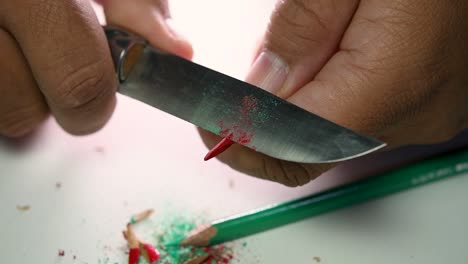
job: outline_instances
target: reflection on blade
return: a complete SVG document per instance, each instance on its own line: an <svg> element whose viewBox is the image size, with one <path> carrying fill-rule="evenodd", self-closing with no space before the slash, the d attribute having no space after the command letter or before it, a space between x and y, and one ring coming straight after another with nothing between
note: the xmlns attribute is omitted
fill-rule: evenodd
<svg viewBox="0 0 468 264"><path fill-rule="evenodd" d="M370 152L385 146L382 142L358 134L304 110L254 86L173 55L168 54L146 47L125 82L121 84L120 92L194 124L217 135L230 138L234 141L270 156L285 160L308 163L322 163L338 161L353 158Z"/></svg>

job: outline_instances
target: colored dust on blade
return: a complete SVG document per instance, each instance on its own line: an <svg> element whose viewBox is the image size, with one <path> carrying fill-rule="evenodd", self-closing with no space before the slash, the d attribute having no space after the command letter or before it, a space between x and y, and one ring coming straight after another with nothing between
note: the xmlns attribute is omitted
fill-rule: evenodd
<svg viewBox="0 0 468 264"><path fill-rule="evenodd" d="M257 101L254 97L250 96L245 96L242 100L242 106L240 110L240 124L230 127L226 127L223 121L219 121L220 132L220 136L226 138L244 145L249 144L253 137L254 137L254 133L249 133L241 128L240 126L248 127L252 127L252 122L254 114L257 112Z"/></svg>

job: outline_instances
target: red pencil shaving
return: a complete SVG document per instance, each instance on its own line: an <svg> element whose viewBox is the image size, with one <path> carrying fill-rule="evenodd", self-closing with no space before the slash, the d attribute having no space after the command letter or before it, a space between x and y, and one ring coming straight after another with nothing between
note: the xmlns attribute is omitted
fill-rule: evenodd
<svg viewBox="0 0 468 264"><path fill-rule="evenodd" d="M157 262L160 258L160 254L158 250L150 244L142 241L138 239L133 230L130 223L127 226L127 230L122 232L124 237L127 241L130 249L129 262L131 264L137 263L140 255L142 253L148 263L152 264ZM137 262L130 262L131 261L135 261L136 258ZM135 250L135 248L138 249L139 250ZM133 256L131 255L133 251Z"/></svg>
<svg viewBox="0 0 468 264"><path fill-rule="evenodd" d="M140 249L143 248L144 257L145 257L148 263L152 264L157 262L160 258L160 254L156 248L155 248L150 244L140 241Z"/></svg>
<svg viewBox="0 0 468 264"><path fill-rule="evenodd" d="M129 252L129 255L128 264L138 264L139 259L140 255L140 249L138 248L131 248Z"/></svg>
<svg viewBox="0 0 468 264"><path fill-rule="evenodd" d="M127 224L127 230L123 232L128 244L129 249L130 247L129 255L128 264L138 264L139 259L140 255L140 251L138 238L137 238L135 233L132 228L131 224Z"/></svg>
<svg viewBox="0 0 468 264"><path fill-rule="evenodd" d="M229 137L225 137L216 145L208 152L204 158L205 161L207 161L219 155L229 148L229 147L235 143L235 142L230 139Z"/></svg>

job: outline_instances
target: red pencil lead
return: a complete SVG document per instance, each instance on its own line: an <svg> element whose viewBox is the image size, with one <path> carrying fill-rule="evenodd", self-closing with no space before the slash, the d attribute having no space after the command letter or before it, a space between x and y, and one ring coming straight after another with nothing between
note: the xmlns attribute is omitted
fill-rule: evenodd
<svg viewBox="0 0 468 264"><path fill-rule="evenodd" d="M208 152L204 158L205 161L210 160L210 159L215 157L222 153L235 143L235 142L230 139L231 137L230 138L229 136L224 138Z"/></svg>
<svg viewBox="0 0 468 264"><path fill-rule="evenodd" d="M138 248L131 248L129 252L128 264L138 264L140 256L140 249Z"/></svg>
<svg viewBox="0 0 468 264"><path fill-rule="evenodd" d="M140 241L140 251L143 251L144 255L144 256L149 264L153 264L157 262L160 258L160 254L158 250L154 247L151 244Z"/></svg>
<svg viewBox="0 0 468 264"><path fill-rule="evenodd" d="M157 262L160 258L160 254L158 250L150 244L142 241L138 239L130 223L127 226L127 230L122 231L122 233L127 242L130 249L129 258L129 264L137 264L141 253L142 253L146 260L148 264L153 264Z"/></svg>
<svg viewBox="0 0 468 264"><path fill-rule="evenodd" d="M137 264L139 260L140 254L139 242L133 229L131 225L132 224L127 224L127 230L122 233L127 241L129 249L130 247L129 255L128 264Z"/></svg>

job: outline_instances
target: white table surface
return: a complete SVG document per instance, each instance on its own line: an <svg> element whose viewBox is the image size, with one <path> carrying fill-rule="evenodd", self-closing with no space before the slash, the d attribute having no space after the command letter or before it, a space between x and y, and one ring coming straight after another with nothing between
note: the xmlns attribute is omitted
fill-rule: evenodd
<svg viewBox="0 0 468 264"><path fill-rule="evenodd" d="M13 144L0 140L0 249L1 263L31 263L38 264L61 263L97 263L99 259L110 257L111 262L125 263L125 256L122 250L124 244L120 232L129 215L141 209L152 207L161 211L169 203L186 214L205 212L208 219L213 219L316 192L350 180L354 177L353 163L330 172L308 185L293 189L249 177L236 172L216 161L204 162L202 159L206 151L194 128L189 124L120 95L117 109L111 121L102 131L87 137L73 137L63 132L51 118L32 138ZM247 238L249 252L236 256L238 263L317 263L313 257L319 257L323 263L468 263L468 175L466 175L323 215ZM266 24L274 1L221 1L217 0L183 1L172 0L172 12L177 24L194 43L197 62L239 78L243 77L247 71L255 42ZM183 137L187 140L181 145L172 146L175 137ZM30 211L18 211L16 205L31 205ZM68 255L62 258L57 256L57 249L64 249ZM62 184L59 190L55 186L58 181ZM76 255L80 258L74 261L71 255Z"/></svg>

